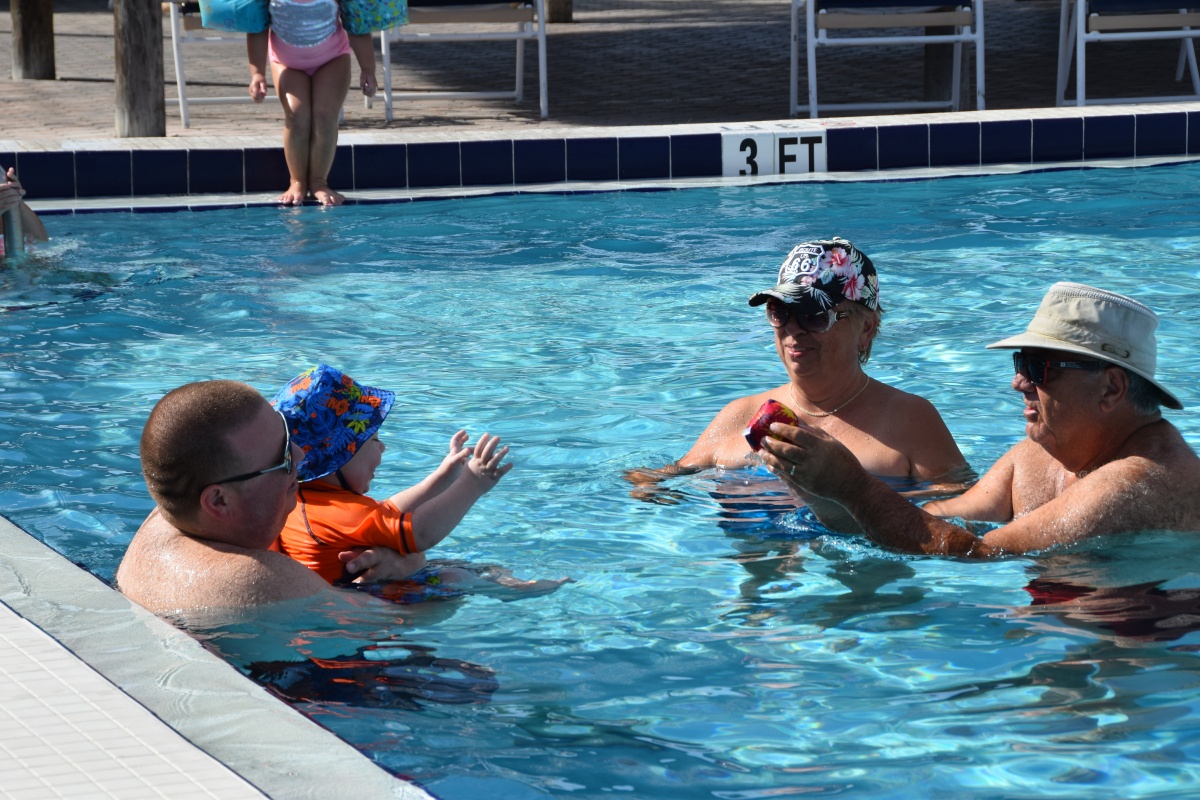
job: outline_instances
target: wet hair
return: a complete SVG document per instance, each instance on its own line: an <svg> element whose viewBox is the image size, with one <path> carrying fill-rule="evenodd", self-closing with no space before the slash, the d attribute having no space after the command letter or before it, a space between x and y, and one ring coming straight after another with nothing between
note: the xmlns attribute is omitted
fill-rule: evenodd
<svg viewBox="0 0 1200 800"><path fill-rule="evenodd" d="M201 492L207 486L241 469L230 441L230 435L251 421L267 402L253 387L236 381L216 380L188 384L171 391L156 404L147 421L140 440L140 454L143 473L151 496L168 516L180 520L191 519L198 512Z"/></svg>
<svg viewBox="0 0 1200 800"><path fill-rule="evenodd" d="M874 318L876 324L865 349L858 354L858 359L861 364L865 365L869 360L875 338L878 334L882 321L883 308L871 309L857 302L851 302L844 305L844 310L848 311L852 317L857 319Z"/></svg>
<svg viewBox="0 0 1200 800"><path fill-rule="evenodd" d="M1121 368L1129 378L1127 394L1130 403L1137 414L1141 416L1151 416L1160 411L1163 400L1162 392L1148 380L1121 366Z"/></svg>

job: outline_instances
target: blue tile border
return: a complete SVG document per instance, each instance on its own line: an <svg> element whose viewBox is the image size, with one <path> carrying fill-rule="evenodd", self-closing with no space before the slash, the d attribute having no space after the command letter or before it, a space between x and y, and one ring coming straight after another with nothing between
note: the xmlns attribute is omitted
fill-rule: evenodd
<svg viewBox="0 0 1200 800"><path fill-rule="evenodd" d="M929 131L931 126L922 124L910 124L906 125L886 126L878 128L878 156L880 169L921 167L929 167Z"/></svg>
<svg viewBox="0 0 1200 800"><path fill-rule="evenodd" d="M567 139L567 181L611 181L619 179L619 157L618 140L616 137Z"/></svg>
<svg viewBox="0 0 1200 800"><path fill-rule="evenodd" d="M466 186L497 186L514 184L514 153L512 140L497 140L499 141L461 142L461 166L462 184Z"/></svg>
<svg viewBox="0 0 1200 800"><path fill-rule="evenodd" d="M522 140L514 141L514 163L515 183L520 184L555 183L566 181L566 143L564 139Z"/></svg>
<svg viewBox="0 0 1200 800"><path fill-rule="evenodd" d="M930 167L967 166L978 166L981 162L981 124L976 122L950 123L930 126L929 139Z"/></svg>
<svg viewBox="0 0 1200 800"><path fill-rule="evenodd" d="M1032 122L1028 120L1003 120L981 122L981 164L997 164L1004 163L1029 164L1032 159Z"/></svg>
<svg viewBox="0 0 1200 800"><path fill-rule="evenodd" d="M134 196L159 195L185 195L188 190L188 152L181 150L141 150L132 152L132 192Z"/></svg>
<svg viewBox="0 0 1200 800"><path fill-rule="evenodd" d="M460 144L456 142L438 142L413 144L408 145L408 186L412 188L453 187L462 185Z"/></svg>
<svg viewBox="0 0 1200 800"><path fill-rule="evenodd" d="M1085 119L1083 133L1083 159L1128 158L1136 155L1136 117L1128 115L1117 117L1098 117Z"/></svg>
<svg viewBox="0 0 1200 800"><path fill-rule="evenodd" d="M1081 161L1083 157L1083 136L1084 120L1080 118L1052 118L1050 119L1036 119L1032 121L1033 136L1032 141L1032 161L1037 162L1048 162Z"/></svg>
<svg viewBox="0 0 1200 800"><path fill-rule="evenodd" d="M407 144L383 144L370 147L351 147L353 154L354 188L359 190L407 187L408 183L407 160Z"/></svg>
<svg viewBox="0 0 1200 800"><path fill-rule="evenodd" d="M80 151L75 154L75 192L77 197L119 197L132 196L132 151Z"/></svg>
<svg viewBox="0 0 1200 800"><path fill-rule="evenodd" d="M618 139L618 163L620 180L644 180L667 179L671 178L670 138L666 136L657 137L630 137Z"/></svg>
<svg viewBox="0 0 1200 800"><path fill-rule="evenodd" d="M827 131L827 167L830 172L873 170L878 169L878 134L876 128L835 128Z"/></svg>
<svg viewBox="0 0 1200 800"><path fill-rule="evenodd" d="M1139 114L1135 116L1135 156L1166 156L1187 153L1187 139L1188 121L1187 114L1182 112Z"/></svg>
<svg viewBox="0 0 1200 800"><path fill-rule="evenodd" d="M611 136L591 136L339 145L330 177L330 185L341 191L474 187L500 187L571 182L648 181L721 177L724 137L742 135L739 126L727 125L714 132L673 133L668 129L616 128ZM1117 158L1200 155L1200 111L1164 108L1126 113L1066 115L962 121L943 114L927 123L910 118L877 124L813 121L813 127L823 129L827 172L856 172L911 168L1078 162ZM282 191L289 177L281 147L0 152L0 166L16 166L32 199L110 198L199 194L234 194ZM790 135L799 123L753 123L757 135Z"/></svg>

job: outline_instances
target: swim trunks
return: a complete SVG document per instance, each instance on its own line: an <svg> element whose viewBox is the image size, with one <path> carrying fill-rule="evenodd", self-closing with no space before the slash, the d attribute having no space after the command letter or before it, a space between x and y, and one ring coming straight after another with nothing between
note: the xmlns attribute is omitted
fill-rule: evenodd
<svg viewBox="0 0 1200 800"><path fill-rule="evenodd" d="M291 69L303 71L311 76L320 68L339 56L351 52L348 37L341 24L337 0L270 0L271 27L268 41L270 60Z"/></svg>

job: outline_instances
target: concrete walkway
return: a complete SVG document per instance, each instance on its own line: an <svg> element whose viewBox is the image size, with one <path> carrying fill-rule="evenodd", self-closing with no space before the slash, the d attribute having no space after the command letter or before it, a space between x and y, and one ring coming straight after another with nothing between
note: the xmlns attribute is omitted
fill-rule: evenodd
<svg viewBox="0 0 1200 800"><path fill-rule="evenodd" d="M414 131L519 130L581 126L639 125L776 120L788 117L789 3L785 0L574 0L574 22L548 25L549 120L537 118L536 56L526 48L526 101L429 101L398 108L393 123L385 123L381 101L368 110L354 89L347 103L344 130L403 135ZM16 141L19 149L45 149L63 141L111 138L114 134L114 24L105 0L55 0L57 81L12 81L7 68L0 70L0 140ZM1054 104L1059 4L1056 0L986 0L986 94L989 109L1044 107ZM511 44L481 43L400 45L392 49L396 84L417 88L506 88L513 70ZM847 49L820 56L821 96L827 99L920 99L923 85L922 49L917 45L892 48ZM1177 50L1173 43L1151 46L1129 42L1090 48L1089 91L1103 96L1180 93L1173 80ZM279 134L283 115L275 100L260 105L191 106L191 129L183 129L177 106L167 102L167 137L219 137ZM243 40L188 44L185 63L193 96L244 95L248 77ZM11 64L11 24L7 0L0 0L0 64ZM174 97L168 23L163 26L167 97Z"/></svg>

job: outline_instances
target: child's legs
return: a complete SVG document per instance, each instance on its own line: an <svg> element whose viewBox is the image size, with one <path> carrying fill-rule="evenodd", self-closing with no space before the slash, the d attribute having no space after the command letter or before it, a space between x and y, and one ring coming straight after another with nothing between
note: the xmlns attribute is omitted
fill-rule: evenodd
<svg viewBox="0 0 1200 800"><path fill-rule="evenodd" d="M325 187L335 155L338 136L338 120L348 92L351 73L350 54L343 54L333 59L315 71L311 78L311 110L312 130L306 179L311 188Z"/></svg>
<svg viewBox="0 0 1200 800"><path fill-rule="evenodd" d="M295 202L302 202L308 187L313 120L312 79L303 71L289 68L277 62L271 62L275 87L285 114L284 141L284 151L293 190L299 185L302 194Z"/></svg>

